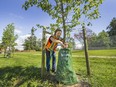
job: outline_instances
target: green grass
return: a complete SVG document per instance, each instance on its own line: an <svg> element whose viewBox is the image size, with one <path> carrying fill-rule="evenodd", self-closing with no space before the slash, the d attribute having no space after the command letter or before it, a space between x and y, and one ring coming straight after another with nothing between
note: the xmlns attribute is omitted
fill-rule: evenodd
<svg viewBox="0 0 116 87"><path fill-rule="evenodd" d="M18 87L16 86L25 87L55 87L56 85L56 83L48 78L45 78L43 81L42 78L40 76L41 56L41 52L19 52L15 53L13 58L3 58L3 55L0 54L0 87ZM92 86L93 87L115 87L116 85L116 58L90 58L90 63L91 75L88 80L89 80L89 82ZM86 81L87 76L86 75L86 67L85 58L83 57L78 57L74 56L72 59L73 67L76 73L77 73L81 76L84 81ZM90 50L89 53L89 55L102 56L116 56L116 50ZM79 56L80 55L84 56L84 52L82 51L73 51L72 54L75 55ZM59 85L58 83L57 86Z"/></svg>
<svg viewBox="0 0 116 87"><path fill-rule="evenodd" d="M116 56L116 50L114 49L110 50L89 50L88 52L90 57L91 56ZM77 51L73 51L74 54L82 56L80 55L84 55L84 51L83 50L79 50Z"/></svg>

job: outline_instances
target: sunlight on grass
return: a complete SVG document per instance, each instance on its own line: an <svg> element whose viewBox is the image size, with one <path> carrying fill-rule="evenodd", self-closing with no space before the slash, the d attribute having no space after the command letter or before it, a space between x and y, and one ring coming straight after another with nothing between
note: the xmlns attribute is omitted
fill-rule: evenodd
<svg viewBox="0 0 116 87"><path fill-rule="evenodd" d="M20 87L24 87L29 86L27 87L40 86L44 86L53 87L57 84L51 81L47 80L46 79L43 83L40 76L41 57L41 52L16 52L13 58L4 58L2 53L1 55L0 53L0 86L3 87L13 87L17 85L20 85ZM116 58L90 58L90 63L91 77L89 82L91 83L93 87L115 87L116 83L116 65L115 67L116 62ZM83 57L79 57L73 56L72 59L73 68L77 74L78 74L82 77L87 77L86 70L86 65L85 58ZM90 55L111 56L116 56L116 50L90 50L89 53ZM84 52L82 51L74 51L73 50L72 55L83 55L84 57ZM58 55L58 51L56 54Z"/></svg>

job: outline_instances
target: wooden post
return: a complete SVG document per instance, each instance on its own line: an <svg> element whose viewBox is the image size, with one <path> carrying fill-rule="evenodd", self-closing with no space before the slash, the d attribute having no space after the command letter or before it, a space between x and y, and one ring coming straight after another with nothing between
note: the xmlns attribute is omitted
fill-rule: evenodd
<svg viewBox="0 0 116 87"><path fill-rule="evenodd" d="M51 33L46 31L46 28L43 28L42 37L42 55L41 68L41 77L44 78L45 72L45 49L44 46L45 48L46 38L46 34L51 34Z"/></svg>
<svg viewBox="0 0 116 87"><path fill-rule="evenodd" d="M41 76L43 79L45 72L45 48L44 50L45 44L45 30L47 29L43 28L42 37L42 55L41 68Z"/></svg>
<svg viewBox="0 0 116 87"><path fill-rule="evenodd" d="M88 57L88 47L86 35L85 27L83 25L82 30L83 28L83 33L84 43L84 47L85 53L86 63L87 71L87 75L90 76L90 69Z"/></svg>

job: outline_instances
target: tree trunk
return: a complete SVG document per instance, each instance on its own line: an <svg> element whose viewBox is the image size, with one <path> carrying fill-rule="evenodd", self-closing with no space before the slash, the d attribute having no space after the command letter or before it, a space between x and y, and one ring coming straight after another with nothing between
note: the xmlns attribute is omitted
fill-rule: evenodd
<svg viewBox="0 0 116 87"><path fill-rule="evenodd" d="M66 29L65 24L64 13L64 9L63 5L62 0L61 1L61 10L62 14L63 26L63 34L64 32L63 39L64 39L63 43L65 43L66 39Z"/></svg>
<svg viewBox="0 0 116 87"><path fill-rule="evenodd" d="M6 56L6 47L4 50L4 59Z"/></svg>

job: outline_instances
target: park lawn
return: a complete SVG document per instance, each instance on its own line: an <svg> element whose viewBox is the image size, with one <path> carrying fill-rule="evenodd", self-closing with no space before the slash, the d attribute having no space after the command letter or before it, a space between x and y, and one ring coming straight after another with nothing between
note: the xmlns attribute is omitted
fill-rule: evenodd
<svg viewBox="0 0 116 87"><path fill-rule="evenodd" d="M111 49L113 50L109 49L105 49L107 50L88 50L89 57L90 56L116 56L116 49ZM83 56L84 54L84 50L80 50L76 51L73 51L74 56L75 54L79 56Z"/></svg>
<svg viewBox="0 0 116 87"><path fill-rule="evenodd" d="M43 81L42 80L40 76L41 57L41 52L18 52L16 53L15 53L13 58L3 58L3 56L4 55L0 54L0 87L11 87L15 86L26 87L54 87L56 86L56 83L53 81L49 81L51 80L47 79ZM91 87L115 87L116 85L116 58L90 58L90 63L91 75L88 80L87 78L86 71L86 67L85 58L83 57L79 57L73 56L72 59L73 67L76 73L82 77L82 80L87 81L93 86ZM116 50L91 50L90 49L89 54L93 55L106 56L116 56ZM83 52L84 51L74 51L73 50L72 55L84 55ZM57 84L58 87L60 85L58 84Z"/></svg>

